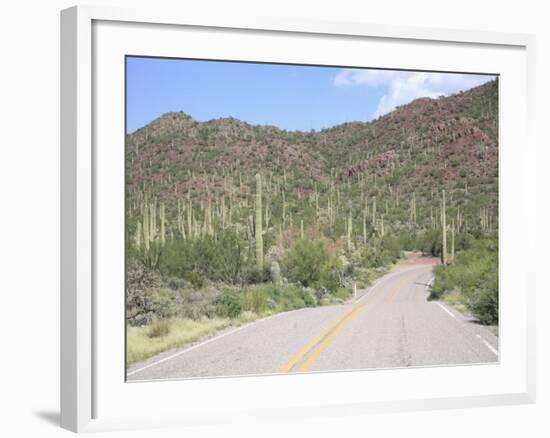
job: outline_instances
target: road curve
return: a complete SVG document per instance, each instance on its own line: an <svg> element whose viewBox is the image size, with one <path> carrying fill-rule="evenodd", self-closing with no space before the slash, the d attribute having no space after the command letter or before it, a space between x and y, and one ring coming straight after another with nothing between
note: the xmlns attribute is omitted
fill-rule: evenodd
<svg viewBox="0 0 550 438"><path fill-rule="evenodd" d="M498 362L498 339L485 327L437 301L428 301L427 284L433 276L431 264L417 264L403 267L383 277L355 300L346 304L296 310L275 315L227 332L193 346L166 352L131 367L127 374L127 381L159 379L231 376L303 372L462 364Z"/></svg>

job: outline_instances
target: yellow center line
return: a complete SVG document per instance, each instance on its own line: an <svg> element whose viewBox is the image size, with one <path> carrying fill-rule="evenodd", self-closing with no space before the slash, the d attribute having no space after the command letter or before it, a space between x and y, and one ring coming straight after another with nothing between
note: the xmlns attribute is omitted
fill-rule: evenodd
<svg viewBox="0 0 550 438"><path fill-rule="evenodd" d="M341 330L362 310L367 306L363 304L363 306L355 308L353 312L352 312L345 318L341 322L319 345L309 356L305 362L297 369L300 372L306 371L310 367L312 363L327 347Z"/></svg>
<svg viewBox="0 0 550 438"><path fill-rule="evenodd" d="M390 293L387 297L385 301L385 303L389 303L393 301L396 297L402 288L403 285L408 281L409 281L409 278L405 278L400 282L398 284Z"/></svg>
<svg viewBox="0 0 550 438"><path fill-rule="evenodd" d="M336 327L347 318L354 314L357 310L365 306L365 304L362 304L355 307L347 313L341 315L332 322L317 336L311 341L291 359L284 365L279 369L279 372L287 372L293 368L304 356L332 330Z"/></svg>
<svg viewBox="0 0 550 438"><path fill-rule="evenodd" d="M362 310L368 305L366 304L359 304L345 314L341 315L330 324L317 336L311 341L280 369L279 372L288 372L306 356L311 351L308 357L297 369L300 372L307 371L313 362L328 346L343 328ZM387 297L385 302L390 303L396 298L405 283L409 281L409 276L400 281Z"/></svg>

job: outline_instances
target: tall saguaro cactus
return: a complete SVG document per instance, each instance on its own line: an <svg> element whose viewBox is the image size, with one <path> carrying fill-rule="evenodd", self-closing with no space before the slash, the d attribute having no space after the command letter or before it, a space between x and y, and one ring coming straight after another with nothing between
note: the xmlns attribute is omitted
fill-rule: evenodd
<svg viewBox="0 0 550 438"><path fill-rule="evenodd" d="M285 192L283 188L282 195L282 218L283 228L287 229L286 228L286 205Z"/></svg>
<svg viewBox="0 0 550 438"><path fill-rule="evenodd" d="M454 262L455 254L455 228L454 221L452 221L451 228L451 260L450 258L451 263Z"/></svg>
<svg viewBox="0 0 550 438"><path fill-rule="evenodd" d="M143 209L143 231L144 239L145 251L148 252L150 248L150 226L149 222L150 218L148 210L148 204L144 202Z"/></svg>
<svg viewBox="0 0 550 438"><path fill-rule="evenodd" d="M446 209L445 190L443 190L442 193L441 217L442 233L442 249L441 260L444 266L447 264L447 250L446 217Z"/></svg>
<svg viewBox="0 0 550 438"><path fill-rule="evenodd" d="M256 181L256 202L255 209L256 215L255 232L256 254L256 263L259 270L263 269L263 251L262 218L262 184L261 177L258 172L255 177Z"/></svg>
<svg viewBox="0 0 550 438"><path fill-rule="evenodd" d="M135 245L139 250L141 247L141 240L142 228L141 223L138 219L137 226L135 236Z"/></svg>
<svg viewBox="0 0 550 438"><path fill-rule="evenodd" d="M160 236L161 240L161 245L164 246L166 241L166 229L165 225L166 221L165 212L165 206L163 202L160 205L161 234Z"/></svg>
<svg viewBox="0 0 550 438"><path fill-rule="evenodd" d="M412 225L416 225L417 218L416 213L416 201L415 192L413 192L411 201L410 216L410 222Z"/></svg>
<svg viewBox="0 0 550 438"><path fill-rule="evenodd" d="M367 243L367 218L366 211L363 217L363 243L366 247Z"/></svg>
<svg viewBox="0 0 550 438"><path fill-rule="evenodd" d="M347 245L348 251L351 251L352 247L352 226L353 228L352 212L350 208L348 219L347 230Z"/></svg>

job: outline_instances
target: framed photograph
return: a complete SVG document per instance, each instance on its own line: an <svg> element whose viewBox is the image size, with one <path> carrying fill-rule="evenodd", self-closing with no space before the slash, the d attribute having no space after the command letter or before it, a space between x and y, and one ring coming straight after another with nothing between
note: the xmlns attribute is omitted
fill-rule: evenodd
<svg viewBox="0 0 550 438"><path fill-rule="evenodd" d="M535 402L533 273L525 257L534 241L534 144L532 131L534 83L534 36L291 20L200 17L162 12L78 6L61 12L62 156L61 424L69 430L84 431L208 424L256 418L268 420L314 416L527 403Z"/></svg>

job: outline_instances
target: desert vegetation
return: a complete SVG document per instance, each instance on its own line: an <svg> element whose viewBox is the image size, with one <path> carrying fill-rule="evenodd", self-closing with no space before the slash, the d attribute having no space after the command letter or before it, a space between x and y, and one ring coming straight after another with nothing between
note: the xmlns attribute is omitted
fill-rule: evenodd
<svg viewBox="0 0 550 438"><path fill-rule="evenodd" d="M498 323L498 211L497 82L493 81L464 93L437 99L419 99L374 121L348 123L317 132L291 132L268 126L253 126L231 118L199 123L183 113L168 113L126 138L127 212L127 281L128 365L164 350L188 343L222 329L276 312L343 302L351 296L354 285L363 289L400 259L405 250L441 258L442 264L436 268L432 298L450 297L486 324Z"/></svg>

